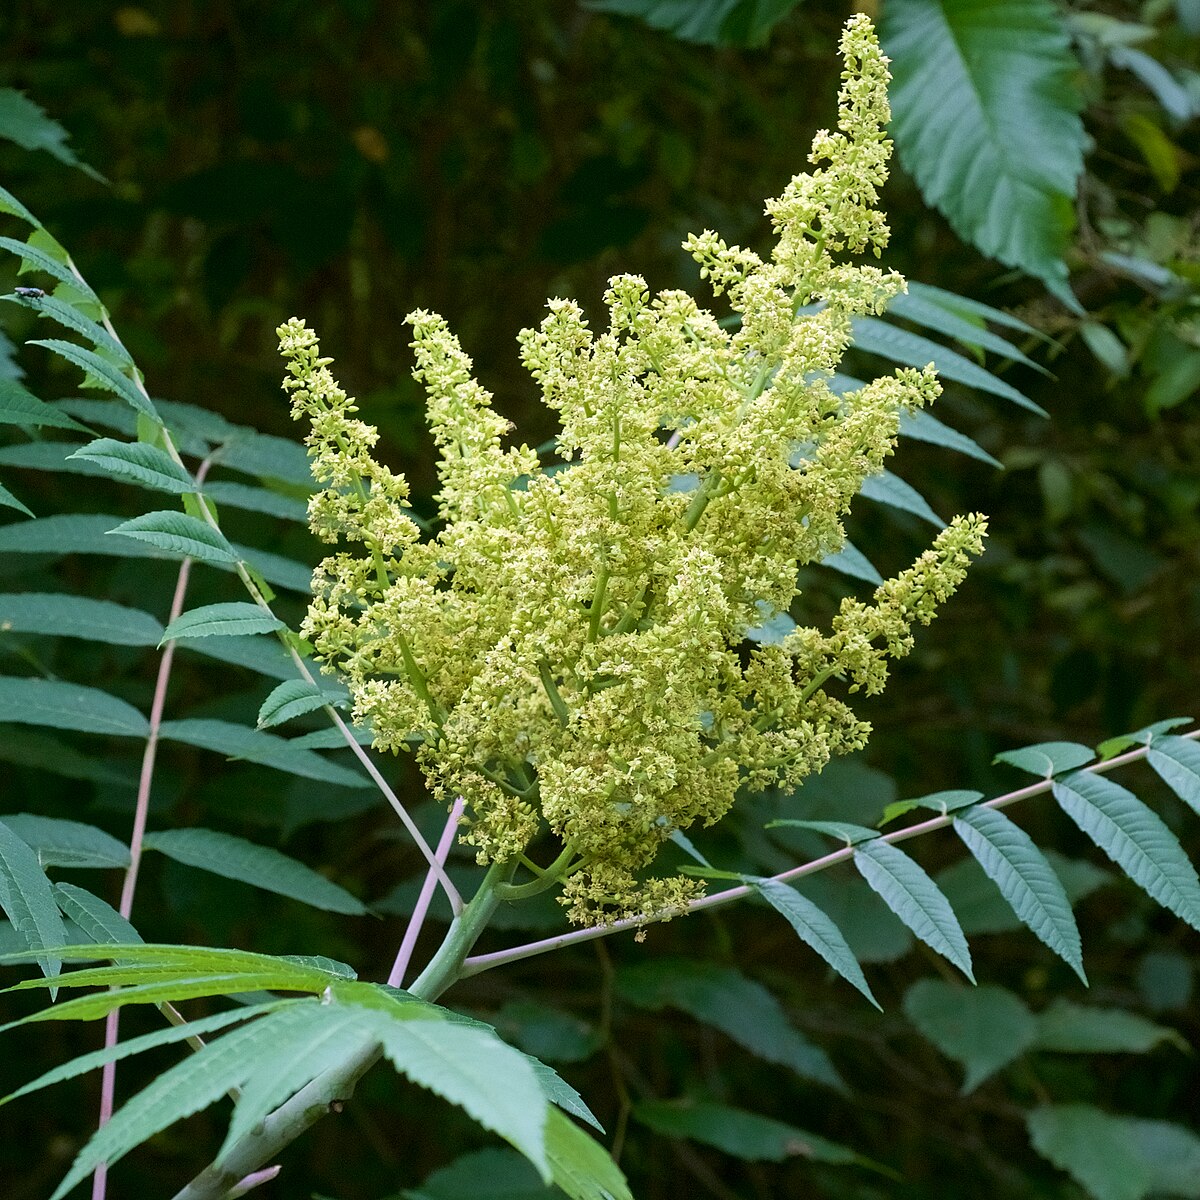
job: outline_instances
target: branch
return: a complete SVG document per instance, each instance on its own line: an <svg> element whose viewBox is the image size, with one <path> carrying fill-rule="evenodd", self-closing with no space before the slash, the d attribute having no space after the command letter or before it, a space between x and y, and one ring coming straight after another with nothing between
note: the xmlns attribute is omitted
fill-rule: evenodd
<svg viewBox="0 0 1200 1200"><path fill-rule="evenodd" d="M642 928L648 924L727 904L748 897L756 891L753 884L743 884L692 901L683 908L663 914L645 914L612 922L611 924L572 931L508 949L466 958L460 977L465 978L505 964L627 930ZM770 877L771 881L786 883L821 871L852 858L855 848L848 846ZM953 814L946 814L882 835L880 840L897 843L947 827L953 822ZM999 809L1051 790L1054 780L1049 778L983 802L979 806ZM1102 773L1142 760L1149 750L1147 746L1083 768L1088 772ZM1199 729L1180 736L1193 740L1200 739Z"/></svg>

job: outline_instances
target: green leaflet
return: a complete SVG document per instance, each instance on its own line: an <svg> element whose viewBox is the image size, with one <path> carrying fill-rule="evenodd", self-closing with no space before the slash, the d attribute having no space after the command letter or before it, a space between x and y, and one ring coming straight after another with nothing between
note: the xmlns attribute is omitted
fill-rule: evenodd
<svg viewBox="0 0 1200 1200"><path fill-rule="evenodd" d="M878 839L854 847L854 861L859 871L870 886L913 933L933 949L944 956L974 982L970 953L965 938L948 902L924 870L913 860L888 842Z"/></svg>
<svg viewBox="0 0 1200 1200"><path fill-rule="evenodd" d="M15 379L0 378L0 423L24 426L44 426L83 431L85 427L61 410L44 402L29 392Z"/></svg>
<svg viewBox="0 0 1200 1200"><path fill-rule="evenodd" d="M787 885L773 879L756 880L753 885L756 891L787 919L799 937L837 972L861 993L877 1008L882 1009L872 993L860 966L841 932L830 918L811 901Z"/></svg>
<svg viewBox="0 0 1200 1200"><path fill-rule="evenodd" d="M861 581L877 586L883 582L883 578L861 551L847 541L839 552L827 555L820 561L820 565Z"/></svg>
<svg viewBox="0 0 1200 1200"><path fill-rule="evenodd" d="M848 822L817 820L803 820L784 818L769 822L764 828L796 828L810 830L835 839L841 840L850 845L879 837L879 831Z"/></svg>
<svg viewBox="0 0 1200 1200"><path fill-rule="evenodd" d="M395 1068L409 1079L463 1108L474 1120L505 1138L529 1159L548 1183L552 1176L547 1154L546 1131L552 1113L535 1074L527 1059L490 1032L442 1019L396 1019L385 1009L363 1010L365 1025Z"/></svg>
<svg viewBox="0 0 1200 1200"><path fill-rule="evenodd" d="M1154 737L1150 745L1147 756L1150 765L1183 801L1200 815L1200 748L1195 741L1180 736Z"/></svg>
<svg viewBox="0 0 1200 1200"><path fill-rule="evenodd" d="M367 908L350 893L302 863L272 848L260 846L229 834L199 828L183 828L148 834L144 842L146 849L156 850L178 862L298 900L323 910L352 915L363 915Z"/></svg>
<svg viewBox="0 0 1200 1200"><path fill-rule="evenodd" d="M102 830L79 822L24 813L0 817L1 821L34 851L41 866L84 868L126 867L130 861L128 847Z"/></svg>
<svg viewBox="0 0 1200 1200"><path fill-rule="evenodd" d="M125 374L112 362L95 352L59 339L34 339L27 344L45 347L85 371L87 380L95 380L95 385L112 393L157 424L163 424L153 404Z"/></svg>
<svg viewBox="0 0 1200 1200"><path fill-rule="evenodd" d="M1000 461L984 450L972 439L947 425L924 410L918 410L912 413L901 412L899 419L899 430L900 436L948 448L998 468L1002 466Z"/></svg>
<svg viewBox="0 0 1200 1200"><path fill-rule="evenodd" d="M0 212L19 217L37 229L41 229L41 224L25 206L4 188L0 186Z"/></svg>
<svg viewBox="0 0 1200 1200"><path fill-rule="evenodd" d="M4 297L51 319L84 336L92 345L120 363L123 369L134 369L134 363L125 347L100 325L82 312L74 305L57 296L45 295L38 297L20 296ZM73 278L71 286L78 288L78 280Z"/></svg>
<svg viewBox="0 0 1200 1200"><path fill-rule="evenodd" d="M1018 916L1044 944L1066 961L1086 986L1087 982L1083 967L1080 937L1066 893L1052 868L1026 833L995 808L971 807L960 811L953 821L954 829L988 876L993 880Z"/></svg>
<svg viewBox="0 0 1200 1200"><path fill-rule="evenodd" d="M625 1176L605 1148L554 1108L547 1113L545 1124L545 1146L553 1183L572 1200L633 1200Z"/></svg>
<svg viewBox="0 0 1200 1200"><path fill-rule="evenodd" d="M162 626L151 614L107 601L63 594L34 592L0 594L0 631L71 637L117 645L140 646L156 646L162 635Z"/></svg>
<svg viewBox="0 0 1200 1200"><path fill-rule="evenodd" d="M19 729L12 725L0 724L0 761L53 773L68 779L79 779L102 783L128 792L136 788L138 777L138 762L133 758L114 754L101 758L83 753L66 742L52 736L36 732L27 727Z"/></svg>
<svg viewBox="0 0 1200 1200"><path fill-rule="evenodd" d="M1078 114L1082 101L1072 77L1079 69L1071 50L1062 16L1048 0L908 0L884 7L881 32L884 50L893 59L892 130L901 160L930 204L942 211L958 233L989 255L1047 281L1059 295L1066 293L1067 270L1062 260L1074 226L1073 197L1083 163L1084 131Z"/></svg>
<svg viewBox="0 0 1200 1200"><path fill-rule="evenodd" d="M99 299L86 283L75 276L67 266L49 254L33 245L10 238L0 236L0 248L6 249L21 258L27 266L46 273L76 289L88 299L100 305Z"/></svg>
<svg viewBox="0 0 1200 1200"><path fill-rule="evenodd" d="M780 1121L726 1105L685 1100L681 1101L642 1101L635 1105L632 1113L638 1121L664 1136L694 1140L714 1147L729 1155L746 1160L779 1162L795 1157L822 1163L879 1167L850 1148Z"/></svg>
<svg viewBox="0 0 1200 1200"><path fill-rule="evenodd" d="M205 481L204 494L223 506L256 512L301 523L307 521L307 504L303 501L273 490L239 483L222 481L213 482Z"/></svg>
<svg viewBox="0 0 1200 1200"><path fill-rule="evenodd" d="M602 1038L595 1026L572 1013L538 1001L517 999L506 1002L493 1018L494 1026L507 1042L514 1043L523 1051L534 1058L560 1062L581 1062L592 1056L601 1046Z"/></svg>
<svg viewBox="0 0 1200 1200"><path fill-rule="evenodd" d="M11 921L14 930L25 946L34 951L54 950L66 944L67 936L52 889L33 850L12 830L0 821L0 906ZM51 954L37 954L37 961L44 974L52 978L59 975L62 961Z"/></svg>
<svg viewBox="0 0 1200 1200"><path fill-rule="evenodd" d="M187 471L156 446L141 442L124 442L109 438L100 438L77 450L70 458L84 460L99 465L109 477L155 490L175 494L194 493L197 489L196 483Z"/></svg>
<svg viewBox="0 0 1200 1200"><path fill-rule="evenodd" d="M180 742L221 753L232 759L242 759L289 773L347 787L372 787L371 782L358 771L331 763L312 750L292 746L287 739L234 723L212 719L193 718L163 722L160 732L163 739Z"/></svg>
<svg viewBox="0 0 1200 1200"><path fill-rule="evenodd" d="M18 510L29 517L34 517L34 513L5 487L0 484L0 505Z"/></svg>
<svg viewBox="0 0 1200 1200"><path fill-rule="evenodd" d="M894 362L919 368L933 362L940 377L959 382L971 388L1003 398L1045 417L1045 411L1015 388L964 356L936 342L873 317L857 317L852 321L854 349Z"/></svg>
<svg viewBox="0 0 1200 1200"><path fill-rule="evenodd" d="M168 625L161 638L161 642L184 638L202 638L216 635L225 636L242 636L254 634L269 633L286 628L285 623L258 605L250 602L243 601L212 604L187 611Z"/></svg>
<svg viewBox="0 0 1200 1200"><path fill-rule="evenodd" d="M98 689L60 681L0 676L0 721L119 736L146 737L150 725L145 717L131 705Z"/></svg>
<svg viewBox="0 0 1200 1200"><path fill-rule="evenodd" d="M0 136L13 142L27 150L44 150L65 165L75 167L96 180L104 182L104 177L93 168L79 159L68 143L69 135L65 128L47 115L39 105L17 90L6 87L0 89Z"/></svg>
<svg viewBox="0 0 1200 1200"><path fill-rule="evenodd" d="M187 557L216 564L231 564L239 560L239 556L221 533L197 518L175 511L159 510L124 522L108 532L140 540L175 557Z"/></svg>
<svg viewBox="0 0 1200 1200"><path fill-rule="evenodd" d="M106 902L83 889L71 884L57 883L55 887L55 897L61 911L96 943L131 944L143 942L133 925Z"/></svg>
<svg viewBox="0 0 1200 1200"><path fill-rule="evenodd" d="M1159 735L1184 725L1192 724L1191 717L1165 718L1126 735L1120 735L1107 739L1098 745L1096 751L1098 756L1105 761L1134 746L1147 745Z"/></svg>
<svg viewBox="0 0 1200 1200"><path fill-rule="evenodd" d="M179 642L179 648L235 665L279 681L296 678L296 666L277 638L263 635L237 636L213 635L195 639L184 639ZM333 745L338 746L344 744L339 737Z"/></svg>
<svg viewBox="0 0 1200 1200"><path fill-rule="evenodd" d="M1055 344L1049 336L1029 323L1011 313L973 298L925 283L909 280L908 285L908 294L946 310L1003 327L1047 343Z"/></svg>
<svg viewBox="0 0 1200 1200"><path fill-rule="evenodd" d="M1037 1018L1035 1049L1067 1053L1147 1053L1165 1040L1184 1050L1188 1049L1188 1044L1174 1029L1154 1023L1134 1013L1121 1009L1079 1005L1059 996Z"/></svg>
<svg viewBox="0 0 1200 1200"><path fill-rule="evenodd" d="M405 1189L400 1195L403 1200L555 1200L557 1193L541 1183L537 1174L526 1160L512 1150L487 1148L460 1156L446 1166L431 1173L417 1189Z"/></svg>
<svg viewBox="0 0 1200 1200"><path fill-rule="evenodd" d="M317 485L312 476L307 451L298 442L262 433L243 427L238 430L237 436L225 443L215 457L221 465L247 474L313 490Z"/></svg>
<svg viewBox="0 0 1200 1200"><path fill-rule="evenodd" d="M826 1053L795 1030L777 999L764 987L732 967L683 959L663 959L622 969L617 976L617 993L624 1001L655 1012L668 1007L679 1009L698 1020L715 1027L763 1060L792 1068L800 1076L844 1092L845 1086Z"/></svg>
<svg viewBox="0 0 1200 1200"><path fill-rule="evenodd" d="M1129 1136L1121 1119L1085 1104L1043 1105L1027 1115L1027 1127L1032 1145L1041 1155L1066 1172L1096 1200L1142 1200L1151 1192L1154 1181L1153 1167L1141 1154L1137 1145Z"/></svg>
<svg viewBox="0 0 1200 1200"><path fill-rule="evenodd" d="M129 1151L177 1121L209 1106L232 1088L240 1087L261 1071L269 1071L271 1062L291 1045L310 1036L313 1022L312 1011L323 1007L314 1001L299 1001L232 1031L165 1071L115 1113L108 1123L97 1131L79 1153L70 1170L51 1198L58 1200L83 1179L101 1162L115 1163ZM347 1020L346 1015L328 1010L322 1015L331 1020Z"/></svg>
<svg viewBox="0 0 1200 1200"><path fill-rule="evenodd" d="M921 807L943 815L974 804L983 798L983 794L977 791L961 789L951 789L919 797L895 801L885 807L878 823L880 827L889 823L898 817Z"/></svg>
<svg viewBox="0 0 1200 1200"><path fill-rule="evenodd" d="M1087 772L1077 772L1054 782L1053 793L1059 804L1077 825L1150 896L1195 928L1200 929L1200 881L1175 837L1155 814L1128 790L1101 776Z"/></svg>
<svg viewBox="0 0 1200 1200"><path fill-rule="evenodd" d="M284 999L256 1005L248 1005L186 1023L180 1026L168 1026L151 1033L123 1041L113 1046L82 1055L53 1069L1 1099L0 1105L31 1093L86 1073L110 1062L118 1061L157 1047L176 1043L197 1036L203 1036L264 1013L302 1002L294 999Z"/></svg>
<svg viewBox="0 0 1200 1200"><path fill-rule="evenodd" d="M985 1080L1033 1047L1037 1031L1035 1018L1021 999L1006 989L990 985L968 988L939 980L925 979L912 986L904 997L904 1012L926 1039L965 1068L963 1094L971 1092Z"/></svg>
<svg viewBox="0 0 1200 1200"><path fill-rule="evenodd" d="M1096 755L1090 748L1077 743L1061 742L1046 742L996 754L993 762L1004 763L1043 778L1074 770L1093 761Z"/></svg>
<svg viewBox="0 0 1200 1200"><path fill-rule="evenodd" d="M346 695L344 690L324 690L305 679L290 679L273 689L260 708L256 722L259 728L268 728L284 723L294 718L320 709L331 703L346 707Z"/></svg>
<svg viewBox="0 0 1200 1200"><path fill-rule="evenodd" d="M861 495L878 503L913 514L940 529L946 524L934 511L920 493L900 478L885 470L878 474L866 477L860 489Z"/></svg>
<svg viewBox="0 0 1200 1200"><path fill-rule="evenodd" d="M587 0L587 7L603 12L640 18L653 28L665 31L684 41L708 45L733 46L758 46L764 44L772 28L802 0L668 0Z"/></svg>

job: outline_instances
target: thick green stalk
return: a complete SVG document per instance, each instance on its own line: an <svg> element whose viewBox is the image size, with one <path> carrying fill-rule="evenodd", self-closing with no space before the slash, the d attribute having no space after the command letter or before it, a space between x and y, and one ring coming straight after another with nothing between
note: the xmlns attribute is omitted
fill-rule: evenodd
<svg viewBox="0 0 1200 1200"><path fill-rule="evenodd" d="M364 1047L344 1063L316 1078L263 1120L261 1124L238 1142L220 1163L213 1163L178 1192L173 1200L225 1200L243 1179L260 1169L321 1118L351 1097L357 1083L379 1059L383 1051L375 1044ZM433 1002L460 977L463 963L500 902L496 887L510 878L516 866L516 859L492 865L476 894L452 924L441 946L409 991L420 998Z"/></svg>

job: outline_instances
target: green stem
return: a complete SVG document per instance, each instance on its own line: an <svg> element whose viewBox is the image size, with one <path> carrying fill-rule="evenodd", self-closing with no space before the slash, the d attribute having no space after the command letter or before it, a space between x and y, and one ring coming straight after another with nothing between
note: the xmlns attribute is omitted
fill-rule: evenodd
<svg viewBox="0 0 1200 1200"><path fill-rule="evenodd" d="M531 862L529 866L537 872L538 877L524 884L515 885L507 881L496 884L496 894L503 901L515 901L535 896L553 887L572 872L574 852L574 843L568 842L554 862L544 869L535 867Z"/></svg>
<svg viewBox="0 0 1200 1200"><path fill-rule="evenodd" d="M553 710L561 726L565 729L569 723L570 716L569 711L559 692L556 684L553 678L549 662L543 658L538 661L538 669L540 678Z"/></svg>

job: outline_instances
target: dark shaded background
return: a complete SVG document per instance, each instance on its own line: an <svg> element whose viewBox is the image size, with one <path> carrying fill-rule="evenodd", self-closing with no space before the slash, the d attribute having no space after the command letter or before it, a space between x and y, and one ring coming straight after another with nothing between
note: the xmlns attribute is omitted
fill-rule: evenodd
<svg viewBox="0 0 1200 1200"><path fill-rule="evenodd" d="M290 314L306 316L424 506L434 479L401 319L417 305L444 312L523 438L534 445L554 432L517 360L513 338L551 295L574 295L594 314L610 273L640 271L654 288L698 285L680 238L704 226L761 249L767 231L761 204L802 167L813 130L833 119L842 6L811 3L791 15L762 50L698 48L567 2L165 4L144 7L17 1L0 13L0 84L24 89L70 129L79 152L112 186L0 144L0 177L71 250L148 377L150 391L290 436L273 329ZM1005 472L913 442L902 445L895 467L944 515L981 508L994 530L985 560L881 700L863 705L878 730L860 771L832 777L851 806L949 787L1016 785L988 764L996 750L1055 737L1093 742L1161 717L1195 713L1200 623L1200 430L1194 400L1150 417L1139 378L1112 379L1077 337L1077 320L1028 282L1008 277L960 243L899 173L885 195L895 235L890 262L911 277L1019 311L1059 343L1022 345L1054 373L1003 372L1051 413L1048 421L950 386L939 413L1006 463ZM748 908L655 930L644 951L627 939L480 977L453 998L480 1013L531 993L604 1028L612 960L686 952L733 963L772 984L802 1028L827 1047L857 1091L844 1099L796 1081L685 1019L615 1009L615 1050L563 1070L609 1125L627 1088L670 1097L692 1085L847 1142L902 1171L903 1181L800 1165L751 1166L630 1127L621 1159L639 1196L962 1197L1064 1196L1078 1194L1027 1149L1019 1111L1047 1089L1124 1111L1187 1120L1200 1082L1191 1063L1168 1047L1145 1059L1071 1060L1047 1080L1015 1078L958 1102L956 1070L915 1037L897 1007L905 987L934 966L912 955L871 968L887 1017L877 1017L824 981L786 928ZM227 827L326 867L372 901L418 868L379 810L282 783L261 771L179 751L163 768L156 820ZM438 1102L381 1074L369 1077L346 1116L322 1123L263 1197L323 1194L347 1200L388 1196L483 1137ZM326 953L353 962L365 978L385 973L402 925L397 917L348 923L185 870L153 865L140 894L138 925L147 938ZM1138 969L1147 951L1195 962L1197 939L1126 887L1108 887L1080 909L1094 998L1139 1005ZM12 1198L46 1195L93 1118L94 1086L79 1082L0 1114L0 1176ZM1093 93L1087 122L1098 143L1085 184L1135 224L1156 207L1185 221L1196 209L1196 159L1173 196L1163 197L1118 139L1112 115L1120 96ZM168 1131L114 1173L113 1195L168 1195L216 1146L218 1114ZM5 767L10 803L123 829L130 798L116 789ZM1072 984L1027 933L980 940L978 974L1038 1001ZM69 565L73 586L165 613L172 578L141 562ZM887 575L928 542L929 527L867 505L851 519L852 536ZM189 715L253 714L250 680L197 663L178 680L172 702ZM1074 282L1087 308L1102 320L1153 318L1154 299L1097 267L1081 237ZM137 503L102 484L28 473L14 478L37 511ZM86 1046L93 1031L56 1030L19 1044L44 1062L0 1061L0 1082L14 1083ZM1082 843L1044 803L1021 818L1039 842L1082 854ZM318 550L308 536L244 518L249 539L313 560ZM46 398L72 393L71 373L27 353L30 387ZM1137 785L1200 848L1195 827L1146 772ZM813 573L810 611L824 612L842 592L838 578ZM71 667L105 671L97 651L76 649ZM1193 1004L1172 1016L1186 1037L1199 1035ZM939 842L924 849L933 867L957 854ZM129 686L150 691L150 668Z"/></svg>

